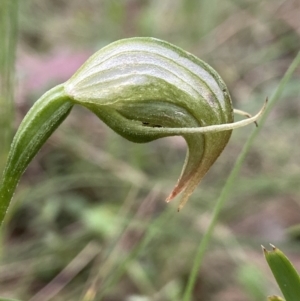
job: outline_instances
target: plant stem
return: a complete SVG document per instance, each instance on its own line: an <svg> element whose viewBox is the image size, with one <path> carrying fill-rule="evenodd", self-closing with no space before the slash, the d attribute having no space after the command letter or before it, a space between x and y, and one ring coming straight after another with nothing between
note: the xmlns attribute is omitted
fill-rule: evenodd
<svg viewBox="0 0 300 301"><path fill-rule="evenodd" d="M5 216L17 185L21 176L30 162L46 141L60 124L67 117L73 106L69 98L65 93L63 85L58 85L47 92L36 102L26 115L20 125L11 145L9 154L0 184L0 225L1 225Z"/></svg>
<svg viewBox="0 0 300 301"><path fill-rule="evenodd" d="M274 94L273 95L267 108L264 112L259 122L259 126L254 130L245 144L223 188L215 206L213 212L212 218L208 228L204 236L201 240L196 253L193 264L185 290L183 297L183 301L190 301L192 296L192 292L195 284L199 268L200 268L205 252L210 241L212 237L214 229L219 217L220 213L226 202L234 184L237 176L249 150L253 142L256 137L260 132L269 114L273 107L278 101L284 89L286 84L296 69L300 64L300 51L289 67L279 84Z"/></svg>
<svg viewBox="0 0 300 301"><path fill-rule="evenodd" d="M0 173L1 175L8 152L12 137L13 106L14 78L15 52L16 48L17 36L18 10L18 0L1 0L0 3Z"/></svg>

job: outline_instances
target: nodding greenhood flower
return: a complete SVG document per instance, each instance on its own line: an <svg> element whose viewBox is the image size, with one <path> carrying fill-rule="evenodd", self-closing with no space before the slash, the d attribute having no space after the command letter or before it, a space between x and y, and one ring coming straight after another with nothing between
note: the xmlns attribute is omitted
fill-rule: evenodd
<svg viewBox="0 0 300 301"><path fill-rule="evenodd" d="M163 41L151 38L132 38L115 42L98 51L65 83L57 86L46 93L35 103L23 120L13 140L0 188L0 221L2 221L20 177L32 159L47 139L67 116L75 104L86 107L94 113L113 130L130 141L142 143L168 136L181 135L187 142L188 150L182 173L174 189L166 200L169 201L182 192L181 209L200 181L221 153L228 142L232 129L252 123L259 118L262 110L254 117L249 116L244 112L233 109L230 96L227 87L216 71L196 57L175 46ZM234 123L233 112L250 117Z"/></svg>

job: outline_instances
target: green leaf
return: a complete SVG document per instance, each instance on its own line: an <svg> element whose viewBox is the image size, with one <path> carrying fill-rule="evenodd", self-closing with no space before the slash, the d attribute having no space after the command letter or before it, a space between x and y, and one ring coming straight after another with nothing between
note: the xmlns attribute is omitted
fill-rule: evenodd
<svg viewBox="0 0 300 301"><path fill-rule="evenodd" d="M300 301L300 278L298 273L292 264L289 260L284 254L284 253L275 247L276 246L271 245L273 249L272 251L268 251L263 247L264 254L266 259L277 282L286 300L287 301Z"/></svg>
<svg viewBox="0 0 300 301"><path fill-rule="evenodd" d="M0 296L0 301L21 301L19 300L13 299L1 298Z"/></svg>

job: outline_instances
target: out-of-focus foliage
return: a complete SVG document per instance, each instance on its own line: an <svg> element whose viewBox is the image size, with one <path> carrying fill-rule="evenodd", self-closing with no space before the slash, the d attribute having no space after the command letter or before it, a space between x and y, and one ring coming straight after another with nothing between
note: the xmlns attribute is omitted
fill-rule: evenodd
<svg viewBox="0 0 300 301"><path fill-rule="evenodd" d="M145 145L132 144L117 136L84 109L76 109L37 156L18 187L5 227L0 270L0 291L2 296L34 301L59 300L179 300L187 280L196 246L206 229L217 197L251 128L237 130L223 153L182 212L178 215L176 200L167 205L163 201L177 177L184 159L186 148L182 138L167 138ZM89 55L103 46L117 39L134 36L153 36L170 42L190 51L213 66L223 77L233 97L234 106L255 113L267 96L271 96L282 76L300 48L300 6L297 0L250 1L146 0L85 0L61 1L29 0L22 2L20 9L20 31L17 60L17 78L15 106L17 125L36 99L49 88L69 78ZM249 155L230 198L223 212L193 292L195 300L255 300L261 291L271 295L280 293L261 255L260 244L274 243L294 255L293 262L299 267L299 244L297 235L289 236L288 228L299 224L300 190L299 186L300 160L298 145L300 129L300 90L299 85L300 71L298 70L286 86L282 101L273 111ZM256 284L256 276L261 274L264 281Z"/></svg>

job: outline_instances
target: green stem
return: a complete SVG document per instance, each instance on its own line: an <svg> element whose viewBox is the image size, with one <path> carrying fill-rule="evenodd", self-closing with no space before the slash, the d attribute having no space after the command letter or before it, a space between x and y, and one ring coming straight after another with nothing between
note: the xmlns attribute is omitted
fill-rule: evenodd
<svg viewBox="0 0 300 301"><path fill-rule="evenodd" d="M1 0L0 5L0 139L1 143L0 150L0 173L2 173L8 152L12 137L13 106L14 78L15 52L16 48L17 36L18 10L18 0Z"/></svg>
<svg viewBox="0 0 300 301"><path fill-rule="evenodd" d="M54 131L68 115L73 105L68 96L66 96L63 85L59 85L46 93L37 101L24 118L14 138L11 146L9 155L0 185L0 225L1 225L16 187L22 174L26 169L31 160Z"/></svg>
<svg viewBox="0 0 300 301"><path fill-rule="evenodd" d="M261 129L274 105L277 103L281 95L286 84L296 69L300 64L300 51L286 72L270 101L269 105L261 118L259 123L259 127L254 130L244 146L223 188L215 206L210 224L205 234L200 243L194 259L193 266L190 273L187 285L184 292L183 301L190 301L192 296L192 292L196 281L197 275L203 259L205 252L210 241L212 237L214 229L221 211L224 206L233 187L236 182L236 178L244 161L249 150L254 140L261 130Z"/></svg>

